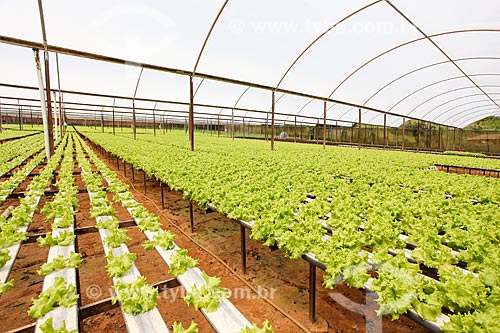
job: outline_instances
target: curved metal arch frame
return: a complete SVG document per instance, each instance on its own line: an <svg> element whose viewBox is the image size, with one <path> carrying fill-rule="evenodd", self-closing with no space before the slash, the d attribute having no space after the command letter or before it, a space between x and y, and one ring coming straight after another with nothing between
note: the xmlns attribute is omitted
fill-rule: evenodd
<svg viewBox="0 0 500 333"><path fill-rule="evenodd" d="M323 32L310 43L306 47L295 59L282 76L276 85L276 89L278 89L280 85L290 71L305 53L317 42L323 37L340 24L357 14L372 6L378 4L384 0L376 0L367 5L364 6L350 13L338 21ZM315 99L311 99L305 106L299 110L302 110L310 103ZM275 104L279 102L279 99L275 101ZM242 95L243 95L248 91L244 91ZM240 100L242 96L237 99ZM329 110L330 108L326 109Z"/></svg>
<svg viewBox="0 0 500 333"><path fill-rule="evenodd" d="M469 108L465 110L461 111L461 113L466 113L467 111L467 117L472 114L468 113L468 112L472 111L475 113L483 111L490 109L492 109L491 106L492 105L479 105L481 106L477 106ZM454 114L450 116L446 119L448 120L456 117L456 114ZM464 120L461 118L458 119L453 121L450 123L455 123L461 120Z"/></svg>
<svg viewBox="0 0 500 333"><path fill-rule="evenodd" d="M471 95L466 95L451 99L427 111L426 113L422 115L422 118L424 118L436 110L447 104L452 103L459 100L473 97L480 96L485 96L482 94L469 94ZM491 95L500 95L500 93L491 93ZM444 112L440 115L445 114L450 111L448 110L447 110Z"/></svg>
<svg viewBox="0 0 500 333"><path fill-rule="evenodd" d="M477 106L464 110L462 110L456 113L451 114L448 118L445 118L452 123L456 121L454 120L452 121L454 118L462 116L464 114L466 114L471 111L483 107L488 107L492 105L490 104L484 104L482 105ZM467 105L478 103L481 102L486 102L486 100L478 100L480 101L469 102L464 104ZM451 109L447 111L447 114L450 110L451 112ZM498 100L500 100L500 98L495 99ZM463 106L465 105L461 105L458 107Z"/></svg>
<svg viewBox="0 0 500 333"><path fill-rule="evenodd" d="M445 112L441 113L441 115L446 114L452 111L468 105L484 102L488 101L486 100L482 99L484 100L477 100L471 101L457 105L453 107L446 110ZM449 119L453 118L451 115ZM456 114L455 115L456 117Z"/></svg>
<svg viewBox="0 0 500 333"><path fill-rule="evenodd" d="M490 116L499 115L498 110L495 108L491 108L489 109L485 109L478 113L474 113L469 115L465 118L466 120L460 123L454 122L455 126L458 127L462 128L473 122L484 118L488 116ZM473 118L479 115L481 117L473 121ZM496 112L493 110L497 110Z"/></svg>
<svg viewBox="0 0 500 333"><path fill-rule="evenodd" d="M432 86L445 82L451 81L452 80L461 79L465 78L462 76L455 76L433 82L416 90L405 96L397 102L390 108L389 107L389 111L393 110L393 109L405 100L417 93ZM500 73L479 73L477 74L471 74L470 76L474 77L479 76L500 76ZM410 117L410 113L406 115Z"/></svg>
<svg viewBox="0 0 500 333"><path fill-rule="evenodd" d="M431 121L435 122L442 116L448 112L448 110L438 115L431 120ZM481 87L488 88L500 88L500 86L483 86ZM490 93L490 95L500 95L500 92L496 93ZM429 112L422 116L424 117L428 115L429 113ZM442 121L446 122L449 118L447 118ZM470 96L464 96L467 97L472 97ZM459 113L463 113L462 111ZM456 90L458 90L457 88Z"/></svg>
<svg viewBox="0 0 500 333"><path fill-rule="evenodd" d="M416 39L410 40L395 46L377 55L358 67L345 78L331 93L328 97L329 98L347 81L358 72L369 64L385 55L402 47L418 42L428 39L425 37L421 37ZM467 33L490 32L499 32L500 34L500 29L465 29L461 30L453 30L429 35L429 38L437 37L442 36L463 33Z"/></svg>
<svg viewBox="0 0 500 333"><path fill-rule="evenodd" d="M197 68L201 59L204 50L213 31L217 23L229 0L225 0L219 11L212 24L208 32L200 51L198 55L197 60L194 66L192 74L193 78L195 76Z"/></svg>
<svg viewBox="0 0 500 333"><path fill-rule="evenodd" d="M373 98L377 95L383 90L397 81L407 76L428 68L444 64L447 64L451 61L447 60L446 61L438 62L431 64L426 65L408 72L407 72L391 81L378 90L367 99L363 104L364 105L365 105ZM500 60L500 57L468 57L466 58L462 58L454 59L455 62L474 60Z"/></svg>
<svg viewBox="0 0 500 333"><path fill-rule="evenodd" d="M457 88L443 92L440 93L431 97L420 104L418 105L422 105L435 98L442 96L442 95L461 90L472 89L473 89L476 87L470 86L466 87ZM500 85L485 85L483 86L480 87L489 88L500 88ZM369 122L371 122L378 118L380 115L381 114L377 114L368 121ZM431 121L436 121L436 120L439 116L435 118Z"/></svg>
<svg viewBox="0 0 500 333"><path fill-rule="evenodd" d="M496 105L500 109L500 105L475 82L449 55L446 51L441 48L435 40L434 40L418 26L410 20L410 18L406 15L396 6L389 0L383 0L391 7L403 18L411 25L420 33L425 37L427 41L431 43L440 53L450 61L452 65L464 75L479 91Z"/></svg>
<svg viewBox="0 0 500 333"><path fill-rule="evenodd" d="M444 122L448 122L450 118L451 119L454 118L458 115L462 113L467 112L481 108L490 107L491 107L491 103L486 105L481 105L469 108L465 110L460 111L460 113L458 114L453 114L447 118L446 119ZM480 100L482 101L477 101L461 104L463 105L458 106L458 107L466 105L475 103L476 102L483 102L486 100ZM421 120L425 122L434 122L431 120L422 118ZM449 124L441 124L441 126L449 126L453 127L453 125ZM396 124L396 121L391 122L391 126L395 126L393 125ZM451 110L452 109L448 110L451 111Z"/></svg>
<svg viewBox="0 0 500 333"><path fill-rule="evenodd" d="M412 92L401 99L395 103L392 107L387 110L391 111L398 105L408 98L421 91L434 85L453 80L458 79L462 79L465 77L461 76L455 76L457 77L453 77L440 80L431 83ZM344 116L348 113L354 110L356 108L351 107L342 114L340 118ZM471 76L495 75L500 75L500 74L473 74L469 76ZM382 114L378 114L371 118L369 122L373 121L375 119L380 116ZM406 116L406 117L411 116L411 112L405 115L401 115L401 117ZM363 111L363 114L366 114L366 111Z"/></svg>
<svg viewBox="0 0 500 333"><path fill-rule="evenodd" d="M352 17L365 10L383 1L384 0L376 0L350 13L335 23L323 32L310 43L306 47L295 59L285 72L277 83L276 88L278 88L285 78L290 71L305 53L317 42L323 37L340 24L346 21Z"/></svg>

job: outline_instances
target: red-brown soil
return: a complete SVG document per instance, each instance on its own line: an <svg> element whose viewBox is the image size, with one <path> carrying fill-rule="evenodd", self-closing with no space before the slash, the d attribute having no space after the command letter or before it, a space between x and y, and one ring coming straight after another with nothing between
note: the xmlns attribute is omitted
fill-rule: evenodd
<svg viewBox="0 0 500 333"><path fill-rule="evenodd" d="M161 193L158 181L148 180L145 195L143 191L143 173L135 170L135 183L131 181L131 169L127 164L127 177L123 177L123 164L120 162L119 177L131 185L131 190L137 200L152 212L160 216L164 228L176 233L176 244L189 250L189 255L199 260L200 269L223 280L221 285L232 291L231 301L251 322L261 324L267 318L278 333L304 332L289 317L293 318L313 332L358 332L366 331L364 316L349 310L333 300L332 293L337 294L361 305L365 299L363 292L340 285L334 291L325 289L321 284L323 272L318 269L316 311L318 320L313 325L309 320L308 302L309 264L302 260L289 260L279 251L272 252L260 243L249 239L247 230L247 272L244 276L241 269L240 228L236 223L214 212L209 213L194 207L195 231L191 233L189 221L189 203L182 199L182 193L165 190L165 209L161 209ZM15 287L0 298L0 331L3 332L36 322L26 314L32 298L37 297L42 288L43 278L35 273L46 260L48 248L41 248L35 243L22 245L10 277L15 279ZM77 236L77 249L84 256L79 271L81 296L81 304L86 305L113 296L112 283L105 270L106 261L102 244L98 232ZM181 321L186 328L192 320L198 323L200 332L215 332L199 311L186 305L182 298L184 294L182 287L159 292L158 307L169 328L174 321ZM136 226L127 228L127 234L131 239L127 244L130 251L137 254L136 266L151 284L170 279L167 266L155 251L145 251L141 245L147 238ZM119 307L109 311L83 320L82 332L127 332ZM427 330L405 317L395 321L383 318L383 332L411 333L427 332ZM89 216L89 199L87 193L79 193L79 210L76 215L76 228L94 226L96 221ZM38 233L50 231L50 224L43 221L43 215L37 212L28 233ZM115 204L118 220L123 221L131 220L131 216L119 204ZM273 305L258 296L249 286L265 294ZM84 188L80 175L75 173L75 185ZM16 204L16 199L9 199L1 208ZM116 158L107 164L116 171ZM41 207L51 197L42 199Z"/></svg>

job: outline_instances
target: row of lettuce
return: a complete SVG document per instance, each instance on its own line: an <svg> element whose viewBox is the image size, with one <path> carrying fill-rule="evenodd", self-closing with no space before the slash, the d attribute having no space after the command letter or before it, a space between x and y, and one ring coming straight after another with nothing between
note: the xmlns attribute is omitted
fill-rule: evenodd
<svg viewBox="0 0 500 333"><path fill-rule="evenodd" d="M108 168L86 145L82 143L86 152L101 174L89 172L91 168L90 163L84 158L83 153L78 146L77 151L78 158L82 172L82 177L91 196L92 207L90 213L92 217L97 218L105 216L110 218L100 220L97 227L108 231L108 235L104 238L103 243L110 250L121 246L131 239L126 234L126 229L119 229L118 220L114 217L116 213L110 202L106 198L106 191L102 185L102 176L108 184L108 192L113 194L113 201L121 203L131 214L141 231L155 233L154 238L144 242L142 246L146 250L152 250L156 247L166 250L173 250L176 246L174 242L175 234L163 229L158 217L149 211L141 204L134 200L127 185L118 179L115 173ZM108 251L107 259L108 263L106 268L109 276L116 279L115 288L117 296L113 301L119 301L124 312L136 315L152 310L156 305L158 290L147 284L144 276L140 276L133 282L123 282L118 279L130 271L137 256L133 253L127 252L115 257L112 251ZM204 271L202 274L205 284L199 286L195 284L185 297L186 303L197 310L202 309L209 313L217 311L221 298L230 298L230 293L220 286L221 278L208 276ZM178 249L170 259L169 273L175 277L185 274L188 270L198 266L198 261L188 256L186 249ZM181 323L173 322L173 333L194 333L198 331L196 323L192 322L186 330ZM259 332L264 333L273 331L267 320L261 329L256 325L242 329L241 333Z"/></svg>
<svg viewBox="0 0 500 333"><path fill-rule="evenodd" d="M310 252L326 265L325 286L332 288L342 281L353 287L362 287L370 277L369 271L379 267L379 273L371 287L379 294L380 314L391 314L394 319L411 308L431 322L446 309L451 321L442 328L446 331L456 331L458 326L471 330L496 331L500 322L500 271L499 226L500 180L492 178L451 174L428 170L435 163L485 167L484 160L490 169L498 162L482 159L478 162L470 157L444 156L388 151L363 150L329 147L324 152L320 147L279 143L273 153L264 142L219 139L203 136L197 137L197 151L189 151L185 136L174 133L156 137L144 135L135 141L129 136L87 132L90 139L134 166L161 180L174 189L182 191L187 199L196 201L203 207L212 204L222 213L231 218L254 222L251 237L270 245L276 243L292 259ZM419 264L439 270L439 281L423 277ZM418 247L410 254L417 263L409 263L403 253L409 243ZM322 241L326 231L318 220L323 220L334 231L328 241ZM368 246L374 256L370 259L359 252ZM461 261L472 274L466 274L455 266ZM316 198L310 203L304 202L308 195Z"/></svg>
<svg viewBox="0 0 500 333"><path fill-rule="evenodd" d="M0 141L5 140L11 140L24 137L38 132L43 131L43 127L39 126L35 126L28 128L22 130L18 128L10 126L5 126L3 123L0 132Z"/></svg>
<svg viewBox="0 0 500 333"><path fill-rule="evenodd" d="M16 167L20 165L27 159L32 155L43 148L43 138L42 134L38 134L31 136L22 138L6 142L0 145L0 175L4 175Z"/></svg>
<svg viewBox="0 0 500 333"><path fill-rule="evenodd" d="M16 207L11 210L9 215L5 214L0 217L0 269L8 265L6 272L9 272L14 259L13 256L17 254L21 242L27 239L27 231L28 227L31 222L40 200L53 177L53 173L58 166L63 153L63 151L60 147L41 172L31 180L30 184L27 186L24 197L20 198L19 203ZM16 172L13 176L15 180L14 182L18 184L22 182L21 178L26 178L26 169L31 170L43 160L43 156L37 155L20 171ZM7 281L0 281L0 295L4 292L13 287L14 280ZM5 183L12 185L9 178ZM8 195L14 190L9 188Z"/></svg>
<svg viewBox="0 0 500 333"><path fill-rule="evenodd" d="M91 196L92 207L89 213L94 218L105 216L111 217L98 223L96 227L112 231L103 244L110 249L118 247L130 240L126 235L126 230L118 228L118 221L113 215L117 214L106 199L107 196L100 173L113 180L107 191L114 194L115 201L133 202L132 215L139 222L139 229L143 231L160 230L159 218L150 212L134 200L126 185L117 179L115 174L106 167L104 163L77 138L69 134L64 138L43 170L29 184L24 198L20 198L20 204L11 213L11 217L3 217L0 221L0 268L13 259L10 254L10 247L19 247L27 237L27 229L32 220L35 210L48 185L55 180L55 172L58 168L57 193L52 201L48 201L41 210L45 217L47 223L51 223L52 231L37 239L38 245L62 248L74 243L76 237L72 228L74 224L74 216L78 208L78 190L74 183L73 145L75 144L79 165L82 170L82 177ZM41 266L38 274L45 276L44 291L35 299L27 314L38 320L38 328L45 333L68 333L77 332L73 321L68 330L65 320L56 319L51 315L61 308L76 308L79 296L72 281L67 281L61 271L78 268L82 261L80 253L68 252L64 255L59 255ZM132 283L117 282L115 286L116 296L112 302L120 302L123 312L134 315L150 311L156 304L158 290L146 284L145 278L141 276ZM224 289L219 286L221 279L204 274L206 285L194 288L186 297L186 302L197 309L202 308L209 312L217 309L220 298L230 296ZM116 279L130 271L136 256L133 252L116 257L110 251L107 256L108 264L106 269L110 278ZM174 263L170 269L170 273L175 276L182 275L187 269L198 266L198 261L188 256L187 251L180 249L172 259ZM174 234L166 231L152 241L144 242L144 249L150 249L159 246L169 249L173 246ZM185 330L180 323L174 322L173 333L182 333L197 332L197 326L194 322ZM273 332L267 320L262 328L255 326L246 328L241 332ZM0 296L14 286L14 279L0 284ZM90 155L101 171L93 173L85 153ZM55 328L57 320L59 327Z"/></svg>

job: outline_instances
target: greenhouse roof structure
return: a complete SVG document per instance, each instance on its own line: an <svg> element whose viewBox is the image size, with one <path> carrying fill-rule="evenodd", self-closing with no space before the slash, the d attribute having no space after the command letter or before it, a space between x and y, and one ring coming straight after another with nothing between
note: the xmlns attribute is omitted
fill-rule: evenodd
<svg viewBox="0 0 500 333"><path fill-rule="evenodd" d="M192 94L195 116L213 117L234 115L264 121L273 107L279 121L309 120L314 124L323 118L331 122L358 122L360 117L365 124L398 126L408 119L420 119L442 125L459 128L491 115L500 116L500 3L496 0L422 0L418 1L394 0L240 1L88 1L82 2L47 0L43 2L44 26L42 30L38 1L0 2L0 101L3 108L18 105L31 109L41 106L32 47L44 50L44 35L50 58L51 88L63 93L65 108L83 116L92 111L117 108L129 113L133 106L147 114L154 110L165 113L188 112Z"/></svg>

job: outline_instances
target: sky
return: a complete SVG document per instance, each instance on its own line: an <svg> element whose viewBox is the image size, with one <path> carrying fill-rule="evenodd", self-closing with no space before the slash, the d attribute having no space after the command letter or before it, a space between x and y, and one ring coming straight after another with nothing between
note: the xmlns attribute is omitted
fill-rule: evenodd
<svg viewBox="0 0 500 333"><path fill-rule="evenodd" d="M496 0L419 0L366 1L362 0L317 0L313 1L267 0L230 0L222 11L200 59L197 72L262 84L352 103L459 127L489 115L500 115L500 31L500 3ZM181 1L81 1L45 0L43 3L48 43L54 45L146 63L192 71L208 32L224 1L189 0ZM140 72L139 68L59 55L61 87L65 89L116 95L133 96ZM194 111L228 115L232 106L269 112L271 105L271 92L237 85L205 80L201 84L195 97L196 103L220 105L228 108L198 108ZM0 0L0 35L41 42L42 37L37 0ZM177 75L143 70L136 97L189 102L189 78ZM0 44L0 63L1 83L37 86L32 49ZM277 93L276 112L317 117L323 117L323 101ZM327 119L357 121L358 110L338 104L328 103ZM0 87L0 96L38 97L36 90L28 92ZM90 103L114 104L110 98L86 98L72 95L64 98ZM363 110L362 121L378 124L383 123L383 115ZM56 72L55 55L51 53L51 77L55 85ZM388 124L398 127L403 117L389 117ZM414 27L392 7L391 3L414 23ZM154 108L153 102L138 102L143 108ZM158 109L174 109L173 105L159 103ZM117 100L116 105L130 106L130 101ZM424 38L422 33L428 35L435 44ZM195 78L196 88L202 80ZM184 106L174 106L178 109L187 110ZM260 116L256 112L246 116Z"/></svg>

